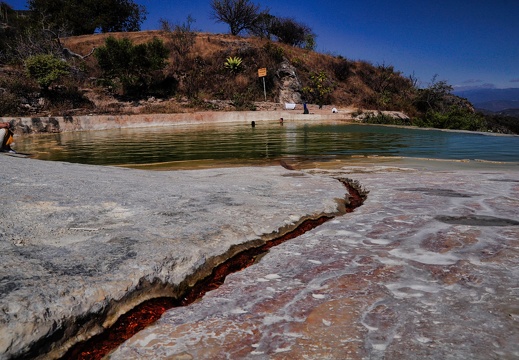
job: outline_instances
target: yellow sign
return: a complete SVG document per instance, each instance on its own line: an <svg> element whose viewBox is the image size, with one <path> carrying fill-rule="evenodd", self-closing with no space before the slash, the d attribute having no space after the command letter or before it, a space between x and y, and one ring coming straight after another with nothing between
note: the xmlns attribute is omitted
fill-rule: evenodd
<svg viewBox="0 0 519 360"><path fill-rule="evenodd" d="M267 74L267 69L265 68L261 68L259 69L258 70L258 77L265 77Z"/></svg>

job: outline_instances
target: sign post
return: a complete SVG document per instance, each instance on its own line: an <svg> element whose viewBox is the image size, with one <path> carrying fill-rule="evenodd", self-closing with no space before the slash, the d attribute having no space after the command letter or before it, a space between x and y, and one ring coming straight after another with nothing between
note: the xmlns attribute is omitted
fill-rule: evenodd
<svg viewBox="0 0 519 360"><path fill-rule="evenodd" d="M267 69L265 68L262 68L258 69L258 77L262 78L263 79L263 83L264 91L265 102L267 101L266 92L265 78L267 74Z"/></svg>

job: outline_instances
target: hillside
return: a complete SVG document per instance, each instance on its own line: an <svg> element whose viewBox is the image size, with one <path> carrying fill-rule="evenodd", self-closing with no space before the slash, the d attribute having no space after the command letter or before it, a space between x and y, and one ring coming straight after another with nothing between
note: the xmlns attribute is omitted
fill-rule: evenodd
<svg viewBox="0 0 519 360"><path fill-rule="evenodd" d="M28 77L21 60L16 64L0 66L0 115L5 116L70 116L90 114L162 114L206 111L281 110L285 103L308 104L315 113L329 111L333 107L350 110L359 121L378 124L412 125L426 127L507 133L519 133L519 126L515 118L488 116L475 112L472 104L467 100L451 93L452 87L444 81L438 81L423 89L417 88L412 79L404 76L389 65L350 60L344 57L320 53L260 38L205 33L165 31L132 32L86 35L60 39L61 47L53 49L58 65L65 61L70 70L47 87L38 85L37 78ZM151 44L169 50L165 67L143 72L120 66L114 69L121 75L110 76L97 60L100 52L109 57L118 57L106 50L109 36L120 40L110 42L142 50ZM394 117L383 114L383 110L398 111L407 116ZM266 76L262 79L257 76L260 68L267 69ZM139 53L137 62L146 63L149 59ZM123 81L131 77L131 87Z"/></svg>
<svg viewBox="0 0 519 360"><path fill-rule="evenodd" d="M468 98L471 101L475 103L480 103L490 101L519 101L519 88L511 88L501 89L488 88L484 89L477 89L458 91L453 92L457 95Z"/></svg>
<svg viewBox="0 0 519 360"><path fill-rule="evenodd" d="M23 77L21 67L4 68L0 74L0 88L16 87L18 94L25 91L21 105L1 108L3 115L51 115L91 113L180 112L198 110L249 110L266 105L263 84L257 74L258 68L268 68L265 79L267 104L307 101L316 104L320 99L313 91L315 83L311 76L318 74L324 74L323 85L328 91L320 98L324 104L332 104L337 107L347 107L402 111L414 116L413 97L414 89L410 80L404 77L390 66L377 66L361 61L352 61L339 56L326 55L258 38L244 38L228 35L196 33L194 44L185 54L172 51L167 66L149 88L136 94L124 94L118 88L102 86L102 75L93 56L86 58L84 62L72 58L76 71L74 76L64 79L46 94L39 93L36 84ZM84 55L104 45L106 37L127 38L136 44L147 42L156 37L162 40L168 48L174 48L171 33L160 31L147 31L143 32L99 34L80 36L62 39L64 45L73 52ZM228 57L240 57L243 61L238 72L231 72L223 66Z"/></svg>
<svg viewBox="0 0 519 360"><path fill-rule="evenodd" d="M459 96L467 99L473 103L476 108L487 110L494 112L500 112L507 109L519 109L519 88L508 88L506 89L477 89L461 91L455 91L454 93Z"/></svg>
<svg viewBox="0 0 519 360"><path fill-rule="evenodd" d="M474 103L474 106L478 109L489 111L495 113L499 113L503 114L510 113L515 113L519 112L519 101L509 100L495 100L493 101L489 101L477 103Z"/></svg>

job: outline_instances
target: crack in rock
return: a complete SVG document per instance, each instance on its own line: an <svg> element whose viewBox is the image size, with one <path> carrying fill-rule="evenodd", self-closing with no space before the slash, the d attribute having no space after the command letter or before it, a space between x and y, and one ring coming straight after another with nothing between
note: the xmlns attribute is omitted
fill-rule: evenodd
<svg viewBox="0 0 519 360"><path fill-rule="evenodd" d="M305 219L291 231L279 231L281 235L266 242L260 246L249 248L241 251L215 266L212 270L210 275L198 279L193 286L180 286L183 290L176 289L177 296L155 298L141 303L120 317L114 325L101 333L85 341L76 344L69 349L62 359L100 359L135 334L158 319L166 311L174 307L186 306L203 297L207 292L215 289L222 285L227 275L241 270L256 263L269 249L291 239L299 236L313 229L334 217L329 215L323 215L314 219ZM348 194L340 211L337 216L354 211L357 207L361 206L367 197L368 191L362 188L359 182L346 178L336 178L348 189ZM153 287L154 283L147 286ZM188 283L187 279L183 283Z"/></svg>

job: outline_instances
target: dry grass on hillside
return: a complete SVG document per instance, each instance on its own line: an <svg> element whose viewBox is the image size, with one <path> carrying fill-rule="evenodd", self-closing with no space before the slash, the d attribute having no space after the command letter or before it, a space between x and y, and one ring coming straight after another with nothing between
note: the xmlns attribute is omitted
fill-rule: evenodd
<svg viewBox="0 0 519 360"><path fill-rule="evenodd" d="M94 55L86 58L85 72L79 77L59 85L63 88L77 88L94 104L88 106L79 102L67 104L46 106L37 111L76 113L85 112L108 113L162 112L176 112L198 110L258 109L264 101L263 84L256 74L259 68L267 67L267 100L264 107L271 108L273 103L279 102L279 82L275 75L282 61L286 60L295 67L297 76L304 88L312 85L311 75L323 72L326 76L326 85L333 89L324 102L339 107L412 111L409 81L393 71L387 72L370 64L315 52L254 37L245 38L224 34L197 33L194 44L188 53L179 54L172 51L168 64L162 75L170 83L158 84L163 87L167 84L170 89L163 93L144 93L141 99L121 98L118 93L102 88L96 80L102 77ZM62 39L65 46L74 52L83 55L90 53L92 49L104 46L106 38L110 36L117 38L128 38L135 44L147 42L156 37L161 39L168 48L171 42L171 33L157 30L149 31L85 35ZM243 62L238 73L231 73L224 65L227 57L241 56ZM317 100L307 93L306 102L313 103ZM157 98L157 102L146 102L149 97ZM70 107L79 107L73 111Z"/></svg>

